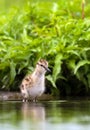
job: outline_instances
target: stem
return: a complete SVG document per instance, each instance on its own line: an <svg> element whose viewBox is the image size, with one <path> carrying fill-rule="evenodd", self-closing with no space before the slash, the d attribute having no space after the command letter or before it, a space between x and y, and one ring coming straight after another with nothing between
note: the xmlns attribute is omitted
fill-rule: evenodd
<svg viewBox="0 0 90 130"><path fill-rule="evenodd" d="M85 17L85 0L82 0L82 19L86 18Z"/></svg>

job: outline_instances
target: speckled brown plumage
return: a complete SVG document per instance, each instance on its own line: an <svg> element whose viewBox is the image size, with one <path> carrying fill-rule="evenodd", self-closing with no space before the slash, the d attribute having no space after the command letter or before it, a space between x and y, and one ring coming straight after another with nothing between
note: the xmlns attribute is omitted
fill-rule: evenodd
<svg viewBox="0 0 90 130"><path fill-rule="evenodd" d="M20 87L21 92L23 97L23 101L28 100L29 100L29 99L34 101L38 98L37 97L41 96L45 89L45 74L48 69L49 71L48 66L48 62L46 60L42 59L38 61L36 65L36 67L33 73L28 75L23 79L21 84Z"/></svg>

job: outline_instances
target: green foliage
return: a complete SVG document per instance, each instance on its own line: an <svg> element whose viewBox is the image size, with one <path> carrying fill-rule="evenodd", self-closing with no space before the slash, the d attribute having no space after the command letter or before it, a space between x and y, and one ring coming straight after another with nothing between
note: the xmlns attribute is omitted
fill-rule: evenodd
<svg viewBox="0 0 90 130"><path fill-rule="evenodd" d="M61 0L59 3L59 1L55 2L38 2L32 3L34 2L28 2L22 9L16 8L10 8L7 14L0 14L0 85L1 83L0 88L10 89L14 89L15 85L19 84L20 81L16 80L19 75L22 77L27 73L33 72L33 68L39 58L44 58L48 60L49 62L50 68L53 72L47 76L47 79L51 82L53 87L56 87L56 84L57 80L61 80L68 81L68 77L74 76L85 86L87 90L90 86L90 18L89 20L90 15L88 12L90 9L88 8L90 5L85 6L85 11L86 15L84 21L81 16L82 15L81 6L81 1L74 0L72 1ZM65 74L64 73L64 69L67 69L66 68L70 71ZM14 85L15 82L19 82L18 83Z"/></svg>

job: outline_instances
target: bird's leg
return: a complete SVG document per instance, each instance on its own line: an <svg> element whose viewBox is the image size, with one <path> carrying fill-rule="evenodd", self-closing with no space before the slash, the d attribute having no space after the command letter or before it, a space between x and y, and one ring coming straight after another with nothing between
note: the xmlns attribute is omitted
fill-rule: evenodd
<svg viewBox="0 0 90 130"><path fill-rule="evenodd" d="M27 98L23 98L22 102L23 101L24 102L28 102L28 99Z"/></svg>
<svg viewBox="0 0 90 130"><path fill-rule="evenodd" d="M37 101L37 97L35 97L32 101L36 103Z"/></svg>

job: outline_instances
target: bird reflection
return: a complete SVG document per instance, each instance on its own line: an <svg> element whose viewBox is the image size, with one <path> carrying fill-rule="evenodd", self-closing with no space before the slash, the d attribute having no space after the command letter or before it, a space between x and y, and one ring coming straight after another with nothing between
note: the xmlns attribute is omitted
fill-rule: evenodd
<svg viewBox="0 0 90 130"><path fill-rule="evenodd" d="M33 127L33 130L34 130L35 127L35 130L45 130L45 109L43 105L44 104L36 103L31 103L25 102L27 103L23 103L22 106L21 110L22 114L23 117L22 117L24 121L27 121L28 123L28 120L30 124L29 125L31 124L31 127L29 128Z"/></svg>

